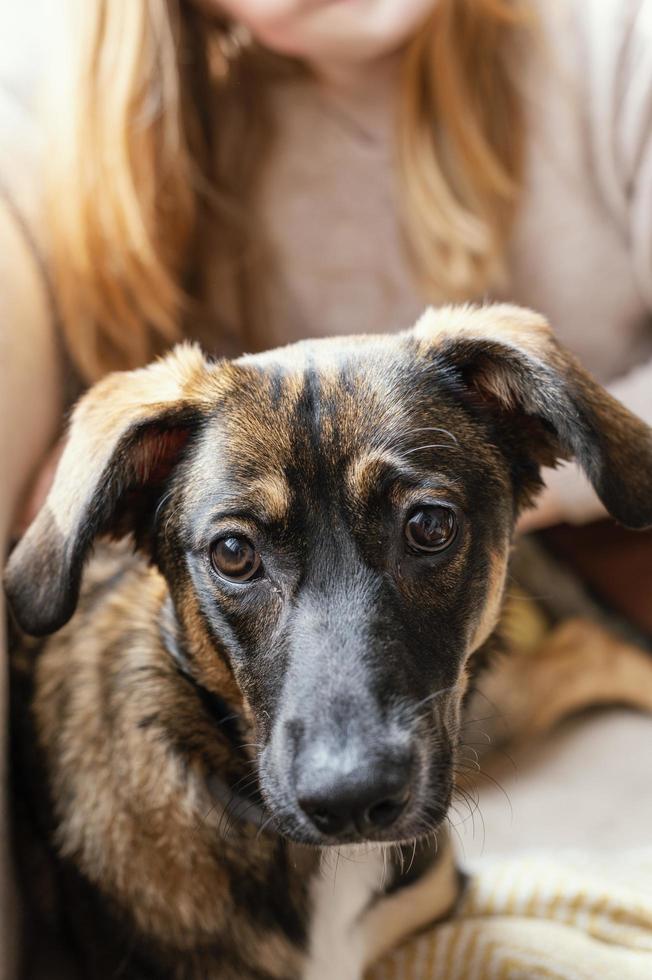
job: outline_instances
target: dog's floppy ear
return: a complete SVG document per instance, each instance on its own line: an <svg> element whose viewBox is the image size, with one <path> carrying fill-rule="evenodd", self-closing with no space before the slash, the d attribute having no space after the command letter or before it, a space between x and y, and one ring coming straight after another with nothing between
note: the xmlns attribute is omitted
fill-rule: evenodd
<svg viewBox="0 0 652 980"><path fill-rule="evenodd" d="M11 554L5 574L5 587L14 616L22 629L33 635L45 635L63 626L75 611L84 561L97 534L129 531L129 512L139 495L148 494L151 501L170 473L181 450L201 416L201 377L207 366L199 348L184 344L160 361L140 370L111 374L94 386L79 402L72 415L68 439L45 504Z"/></svg>
<svg viewBox="0 0 652 980"><path fill-rule="evenodd" d="M537 424L546 448L537 461L548 464L554 458L575 458L588 477L608 512L625 526L639 529L652 525L652 430L603 389L556 340L546 320L540 315L517 306L497 305L493 306L445 308L426 311L413 330L421 352L451 372L474 397L493 406L522 425Z"/></svg>

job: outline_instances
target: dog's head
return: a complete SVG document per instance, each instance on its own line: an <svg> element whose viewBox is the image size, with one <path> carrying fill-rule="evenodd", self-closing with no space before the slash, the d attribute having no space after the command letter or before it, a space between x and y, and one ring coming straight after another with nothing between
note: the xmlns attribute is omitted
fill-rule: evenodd
<svg viewBox="0 0 652 980"><path fill-rule="evenodd" d="M559 347L542 317L525 310L501 306L428 311L414 329L395 336L315 341L237 360L210 362L195 347L182 347L148 369L109 376L86 395L74 414L68 443L46 504L10 559L5 583L18 623L29 633L44 634L60 628L75 610L83 563L97 534L132 532L165 574L197 683L211 690L216 658L224 662L236 683L243 713L252 728L261 793L281 829L294 839L315 843L408 839L434 827L446 812L452 789L460 709L475 656L497 624L514 521L539 488L539 466L574 455L611 514L628 527L652 524L652 437L650 431L607 394Z"/></svg>

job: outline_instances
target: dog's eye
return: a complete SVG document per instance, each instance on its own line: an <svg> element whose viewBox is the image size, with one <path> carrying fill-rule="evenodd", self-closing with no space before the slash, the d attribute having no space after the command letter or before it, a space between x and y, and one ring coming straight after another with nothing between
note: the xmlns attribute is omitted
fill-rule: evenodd
<svg viewBox="0 0 652 980"><path fill-rule="evenodd" d="M458 529L458 522L455 512L451 507L442 505L420 506L412 512L405 525L405 536L411 547L418 551L439 552L450 546L456 537Z"/></svg>
<svg viewBox="0 0 652 980"><path fill-rule="evenodd" d="M220 576L231 581L244 582L251 580L257 573L261 565L261 558L251 542L246 537L234 536L229 536L218 539L211 544L210 555L213 567Z"/></svg>

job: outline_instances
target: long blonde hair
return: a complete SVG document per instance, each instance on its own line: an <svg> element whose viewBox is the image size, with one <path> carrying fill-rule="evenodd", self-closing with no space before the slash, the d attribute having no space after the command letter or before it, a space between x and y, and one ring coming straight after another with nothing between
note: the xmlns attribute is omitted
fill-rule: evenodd
<svg viewBox="0 0 652 980"><path fill-rule="evenodd" d="M256 263L256 226L248 220L247 197L254 184L267 135L264 90L270 71L296 71L298 67L247 45L239 45L229 24L206 16L190 0L77 0L70 42L51 87L49 113L52 129L46 201L53 279L68 345L82 376L92 381L107 370L140 365L182 335L184 318L197 300L196 274L207 220L216 225L222 253L240 270L242 335L250 331L247 275L262 275ZM496 282L522 183L523 131L518 91L511 67L516 37L532 16L527 0L439 0L431 20L406 48L397 138L405 240L426 292L434 301L475 297Z"/></svg>

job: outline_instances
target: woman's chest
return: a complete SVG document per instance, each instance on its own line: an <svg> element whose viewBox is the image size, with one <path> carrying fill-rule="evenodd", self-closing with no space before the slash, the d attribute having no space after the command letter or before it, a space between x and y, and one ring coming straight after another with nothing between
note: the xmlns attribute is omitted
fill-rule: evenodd
<svg viewBox="0 0 652 980"><path fill-rule="evenodd" d="M253 208L266 253L263 323L256 337L256 346L272 347L302 338L363 332L390 332L410 325L431 300L416 278L402 230L401 201L391 145L354 130L349 122L326 110L305 92L290 94L276 105L278 132ZM491 298L508 299L540 310L549 317L560 337L605 382L652 356L652 332L647 311L635 279L625 231L610 216L595 187L581 128L567 111L559 127L559 113L535 113L530 121L525 188L506 257L506 280Z"/></svg>

